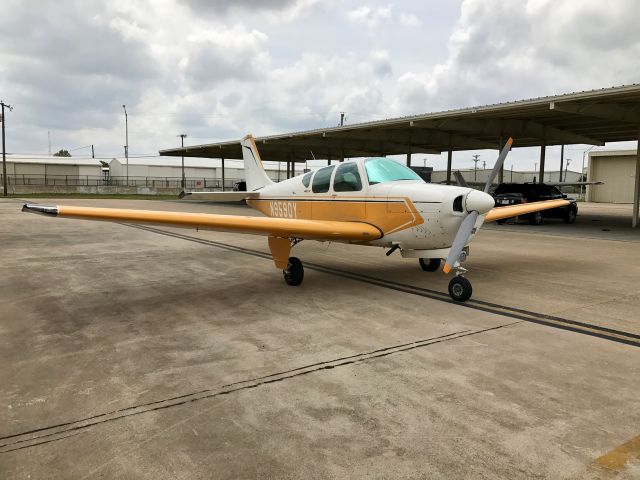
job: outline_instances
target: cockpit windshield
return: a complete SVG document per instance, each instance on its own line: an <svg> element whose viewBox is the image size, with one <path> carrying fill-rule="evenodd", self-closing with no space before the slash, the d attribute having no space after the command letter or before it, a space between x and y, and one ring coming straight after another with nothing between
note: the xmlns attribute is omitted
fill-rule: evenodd
<svg viewBox="0 0 640 480"><path fill-rule="evenodd" d="M370 186L371 185L384 182L403 180L422 180L421 177L409 168L399 163L387 158L382 157L380 158L371 158L365 161L365 168Z"/></svg>

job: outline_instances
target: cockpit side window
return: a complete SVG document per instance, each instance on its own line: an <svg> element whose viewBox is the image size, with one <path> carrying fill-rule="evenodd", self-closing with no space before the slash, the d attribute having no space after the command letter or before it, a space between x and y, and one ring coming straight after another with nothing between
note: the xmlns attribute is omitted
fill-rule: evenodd
<svg viewBox="0 0 640 480"><path fill-rule="evenodd" d="M336 172L334 179L333 188L335 192L358 191L362 190L362 184L357 164L353 161L348 163L344 163L339 166Z"/></svg>
<svg viewBox="0 0 640 480"><path fill-rule="evenodd" d="M312 189L313 193L326 193L329 189L331 176L335 166L328 166L330 167L325 167L317 171L314 176L312 184Z"/></svg>
<svg viewBox="0 0 640 480"><path fill-rule="evenodd" d="M313 172L309 172L305 174L302 179L302 182L305 187L309 187L310 182L313 175Z"/></svg>

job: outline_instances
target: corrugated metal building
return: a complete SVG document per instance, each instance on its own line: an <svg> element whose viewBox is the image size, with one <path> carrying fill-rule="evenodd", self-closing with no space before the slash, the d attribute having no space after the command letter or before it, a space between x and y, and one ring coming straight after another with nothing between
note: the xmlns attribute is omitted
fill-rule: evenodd
<svg viewBox="0 0 640 480"><path fill-rule="evenodd" d="M95 159L86 159L70 157L59 157L47 156L39 157L10 154L6 156L6 165L8 178L14 177L28 177L32 178L48 176L48 177L83 176L101 176L101 163Z"/></svg>
<svg viewBox="0 0 640 480"><path fill-rule="evenodd" d="M620 150L618 151L601 151L589 152L588 163L588 181L602 181L604 185L593 185L587 187L586 200L591 202L608 203L632 203L634 191L634 175L637 158L637 150Z"/></svg>
<svg viewBox="0 0 640 480"><path fill-rule="evenodd" d="M181 178L182 174L181 164L172 164L164 159L159 160L155 158L145 159L129 159L129 177ZM202 164L202 162L195 163L192 159L185 159L185 178L192 179L222 180L222 170L221 166L207 166ZM126 160L122 158L114 158L109 163L110 175L113 177L127 177ZM238 181L237 180L244 179L244 169L240 167L241 163L237 161L238 165L234 166L227 166L225 169L225 179ZM266 169L268 174L275 182L284 179L286 174L285 170L279 171L267 165ZM210 159L209 163L213 163Z"/></svg>

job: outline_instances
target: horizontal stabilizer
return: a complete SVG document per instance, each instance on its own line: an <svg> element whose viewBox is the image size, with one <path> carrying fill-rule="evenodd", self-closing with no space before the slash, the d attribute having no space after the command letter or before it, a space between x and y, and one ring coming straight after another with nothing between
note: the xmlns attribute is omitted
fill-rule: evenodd
<svg viewBox="0 0 640 480"><path fill-rule="evenodd" d="M585 181L583 182L545 182L545 185L549 185L561 187L562 186L577 186L598 185L602 185L605 183L601 181Z"/></svg>
<svg viewBox="0 0 640 480"><path fill-rule="evenodd" d="M251 192L241 191L219 192L188 192L184 191L179 194L179 199L208 201L217 202L239 202L248 198L256 198L258 194Z"/></svg>

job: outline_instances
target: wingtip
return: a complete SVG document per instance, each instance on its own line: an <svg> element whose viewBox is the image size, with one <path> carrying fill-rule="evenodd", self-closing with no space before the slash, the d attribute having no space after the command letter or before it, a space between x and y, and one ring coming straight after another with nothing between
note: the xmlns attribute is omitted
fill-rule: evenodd
<svg viewBox="0 0 640 480"><path fill-rule="evenodd" d="M52 206L33 204L25 203L22 208L22 212L33 213L51 216L58 216L58 206Z"/></svg>

